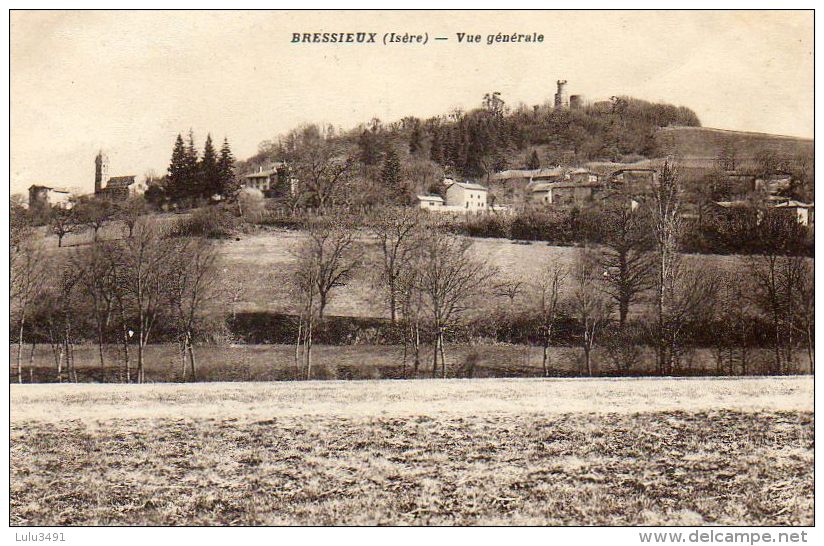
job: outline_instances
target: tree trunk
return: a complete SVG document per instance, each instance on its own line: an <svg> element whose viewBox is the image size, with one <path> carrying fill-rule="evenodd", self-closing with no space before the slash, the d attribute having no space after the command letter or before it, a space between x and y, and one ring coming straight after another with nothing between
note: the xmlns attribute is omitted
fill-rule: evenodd
<svg viewBox="0 0 824 546"><path fill-rule="evenodd" d="M128 328L126 326L124 321L123 327L123 331L124 357L125 363L126 383L131 383L130 370L129 344Z"/></svg>
<svg viewBox="0 0 824 546"><path fill-rule="evenodd" d="M433 364L432 377L437 379L437 374L438 352L439 336L440 335L436 334L433 345Z"/></svg>
<svg viewBox="0 0 824 546"><path fill-rule="evenodd" d="M624 325L625 326L628 314L629 305L629 301L623 297L619 303L619 329L623 331Z"/></svg>
<svg viewBox="0 0 824 546"><path fill-rule="evenodd" d="M101 327L98 333L98 340L99 356L101 371L101 378L105 373L104 347L104 335Z"/></svg>
<svg viewBox="0 0 824 546"><path fill-rule="evenodd" d="M54 344L54 340L50 342L55 362L56 379L58 383L62 383L62 343L59 347Z"/></svg>
<svg viewBox="0 0 824 546"><path fill-rule="evenodd" d="M302 341L303 337L303 319L302 314L299 318L298 328L295 346L294 358L296 373L296 378L300 378L300 345Z"/></svg>
<svg viewBox="0 0 824 546"><path fill-rule="evenodd" d="M439 334L440 345L441 365L442 378L445 379L446 377L446 369L445 352L444 345L443 334L441 331Z"/></svg>
<svg viewBox="0 0 824 546"><path fill-rule="evenodd" d="M191 333L187 333L187 340L192 376L192 381L197 382L197 372L196 359L194 350L193 345L193 341Z"/></svg>
<svg viewBox="0 0 824 546"><path fill-rule="evenodd" d="M543 344L542 359L542 363L543 373L544 377L549 377L549 349L548 340L545 339Z"/></svg>
<svg viewBox="0 0 824 546"><path fill-rule="evenodd" d="M179 341L179 347L181 359L181 381L186 382L187 366L186 343L185 338Z"/></svg>
<svg viewBox="0 0 824 546"><path fill-rule="evenodd" d="M312 320L310 319L307 327L306 352L306 379L311 381L312 361L311 357L312 345L313 327Z"/></svg>
<svg viewBox="0 0 824 546"><path fill-rule="evenodd" d="M414 376L417 377L420 365L420 332L418 323L416 321L414 328L414 367Z"/></svg>
<svg viewBox="0 0 824 546"><path fill-rule="evenodd" d="M807 350L810 368L810 373L814 375L814 345L812 337L812 333L811 328L808 327L806 332L807 344Z"/></svg>
<svg viewBox="0 0 824 546"><path fill-rule="evenodd" d="M17 367L18 383L21 384L23 383L22 369L22 357L23 343L24 323L24 319L21 318L18 339Z"/></svg>
<svg viewBox="0 0 824 546"><path fill-rule="evenodd" d="M30 378L30 382L33 383L33 368L34 358L36 343L34 340L31 345L31 348L29 362Z"/></svg>
<svg viewBox="0 0 824 546"><path fill-rule="evenodd" d="M403 340L403 344L402 367L402 373L401 377L406 378L406 364L407 360L409 339L408 340L406 329L404 329Z"/></svg>
<svg viewBox="0 0 824 546"><path fill-rule="evenodd" d="M137 375L137 383L141 385L144 381L144 344L141 332L138 347L138 352Z"/></svg>

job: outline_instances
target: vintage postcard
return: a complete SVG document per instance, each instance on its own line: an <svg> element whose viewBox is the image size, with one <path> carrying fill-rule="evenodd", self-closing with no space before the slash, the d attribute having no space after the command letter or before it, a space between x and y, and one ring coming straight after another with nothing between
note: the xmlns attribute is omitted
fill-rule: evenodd
<svg viewBox="0 0 824 546"><path fill-rule="evenodd" d="M632 527L629 543L806 542L814 522L814 11L10 11L9 523L17 541L63 541L75 527L479 526Z"/></svg>

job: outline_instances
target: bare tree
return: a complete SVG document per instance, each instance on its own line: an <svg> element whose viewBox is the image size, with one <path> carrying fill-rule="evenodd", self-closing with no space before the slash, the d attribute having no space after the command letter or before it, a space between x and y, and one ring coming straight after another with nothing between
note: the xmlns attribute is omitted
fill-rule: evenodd
<svg viewBox="0 0 824 546"><path fill-rule="evenodd" d="M612 307L609 297L604 293L597 256L592 250L585 247L580 249L572 272L573 286L573 291L570 303L582 329L582 345L587 373L591 376L593 372L591 354L597 340L610 319Z"/></svg>
<svg viewBox="0 0 824 546"><path fill-rule="evenodd" d="M566 278L565 269L559 264L550 262L546 264L538 274L538 279L533 285L539 321L538 322L539 334L542 345L542 368L544 377L548 377L550 364L549 350L554 334L554 328L561 306L560 293Z"/></svg>
<svg viewBox="0 0 824 546"><path fill-rule="evenodd" d="M346 285L352 278L361 262L363 253L356 240L357 233L352 223L345 219L317 219L309 222L307 237L298 247L296 253L299 263L298 270L305 273L311 272L311 275L304 274L305 278L312 277L316 287L318 319L322 320L327 305L335 289Z"/></svg>
<svg viewBox="0 0 824 546"><path fill-rule="evenodd" d="M668 159L664 164L656 182L653 186L650 200L656 256L655 270L657 274L655 285L656 293L656 318L655 333L658 373L663 375L673 362L668 359L666 326L668 313L668 307L672 304L676 282L675 268L681 225L681 190L677 167Z"/></svg>
<svg viewBox="0 0 824 546"><path fill-rule="evenodd" d="M168 283L169 297L181 346L182 370L182 377L185 382L187 376L186 357L188 353L192 381L197 381L197 370L194 349L194 332L197 321L203 312L206 303L211 295L217 280L217 254L211 240L199 238L187 238L174 241L173 262L170 266Z"/></svg>
<svg viewBox="0 0 824 546"><path fill-rule="evenodd" d="M738 274L719 274L717 278L718 287L716 295L712 302L706 302L707 306L715 309L714 334L717 369L719 373L723 373L725 368L728 374L736 374L736 363L742 375L747 375L749 371L749 345L753 329L753 314L750 309L750 287L747 279Z"/></svg>
<svg viewBox="0 0 824 546"><path fill-rule="evenodd" d="M58 237L58 247L62 247L63 240L66 235L77 231L83 226L77 222L76 214L71 209L67 209L63 207L54 207L49 216L49 228L52 233Z"/></svg>
<svg viewBox="0 0 824 546"><path fill-rule="evenodd" d="M604 270L604 290L615 302L618 308L619 320L619 327L623 328L626 322L630 307L644 291L651 289L654 285L655 256L650 252L651 240L649 226L641 210L633 210L623 202L619 205L609 207L598 218L603 248L600 254L601 265Z"/></svg>
<svg viewBox="0 0 824 546"><path fill-rule="evenodd" d="M658 341L663 353L664 367L662 373L672 373L678 365L686 350L686 330L691 325L707 324L712 319L714 302L718 300L719 277L717 273L686 264L678 255L672 264L672 283L668 288L668 295L664 312L662 330L655 332L662 337Z"/></svg>
<svg viewBox="0 0 824 546"><path fill-rule="evenodd" d="M793 323L798 332L803 336L807 353L810 373L814 374L814 333L815 329L814 296L815 285L812 265L811 261L800 259L795 262L799 269L797 286L794 292L794 298L790 305L793 311L794 318Z"/></svg>
<svg viewBox="0 0 824 546"><path fill-rule="evenodd" d="M406 366L408 345L411 344L414 358L413 365L413 376L417 377L420 366L421 325L424 313L424 306L423 293L421 289L420 275L422 270L420 253L416 252L406 269L402 270L398 283L400 308L403 316L405 325L404 334L404 348L402 366L404 377L406 373Z"/></svg>
<svg viewBox="0 0 824 546"><path fill-rule="evenodd" d="M806 290L806 257L788 255L794 250L791 245L798 226L794 219L787 216L763 212L759 223L755 228L760 243L760 253L748 256L744 259L752 281L751 299L766 316L770 322L773 353L772 372L778 374L788 371L792 358L793 345L796 331L793 327L793 317L798 306L797 299L800 291Z"/></svg>
<svg viewBox="0 0 824 546"><path fill-rule="evenodd" d="M108 249L109 244L102 243L92 247L88 252L74 253L69 260L70 267L78 272L79 285L82 292L89 300L96 325L99 358L101 370L105 370L104 346L106 339L106 334L112 315L114 302L113 298L115 291L115 263L111 258L111 253Z"/></svg>
<svg viewBox="0 0 824 546"><path fill-rule="evenodd" d="M295 131L286 138L286 153L292 172L300 182L302 191L318 208L321 213L326 212L330 206L334 206L336 200L342 193L341 191L349 181L356 163L354 154L344 146L321 132L316 126L311 125Z"/></svg>
<svg viewBox="0 0 824 546"><path fill-rule="evenodd" d="M131 196L117 208L116 217L123 223L127 230L128 236L131 239L135 226L140 218L148 213L148 206L145 200L142 196Z"/></svg>
<svg viewBox="0 0 824 546"><path fill-rule="evenodd" d="M353 277L362 260L362 251L357 244L355 227L345 219L320 218L309 222L307 236L295 250L297 261L293 276L293 292L299 312L298 336L296 342L296 362L298 358L298 348L302 344L304 348L304 364L307 379L311 377L311 353L315 326L324 316L325 309L335 289L346 285Z"/></svg>
<svg viewBox="0 0 824 546"><path fill-rule="evenodd" d="M97 242L99 230L106 224L113 219L116 213L116 209L112 202L105 199L89 198L80 201L75 207L75 211L80 222L92 229L93 233L93 240Z"/></svg>
<svg viewBox="0 0 824 546"><path fill-rule="evenodd" d="M299 374L302 366L305 379L311 379L312 367L312 349L314 330L316 324L318 293L318 285L317 281L318 271L311 259L307 257L299 260L292 279L292 290L298 313L298 327L295 345L295 364Z"/></svg>
<svg viewBox="0 0 824 546"><path fill-rule="evenodd" d="M125 299L131 307L129 315L137 317L136 331L138 344L137 381L141 383L145 382L145 348L148 343L150 335L167 297L169 263L173 261L174 247L162 235L160 227L155 221L144 219L136 225L132 238L126 239L122 247L122 262L124 270L122 279L127 295Z"/></svg>
<svg viewBox="0 0 824 546"><path fill-rule="evenodd" d="M46 257L41 246L41 242L29 232L27 238L18 240L11 246L10 259L10 299L12 316L16 318L18 338L17 367L18 382L23 383L22 366L22 358L24 331L33 305L41 293L46 281Z"/></svg>
<svg viewBox="0 0 824 546"><path fill-rule="evenodd" d="M410 266L419 245L419 229L421 225L421 219L419 209L402 208L395 210L383 209L376 214L373 225L374 234L377 239L381 254L380 273L378 277L379 285L383 290L390 313L391 324L396 324L401 288L401 277Z"/></svg>
<svg viewBox="0 0 824 546"><path fill-rule="evenodd" d="M425 307L431 317L435 341L433 355L433 376L437 376L438 357L440 352L441 376L446 377L444 338L445 332L456 323L475 297L488 291L487 284L491 282L497 274L497 270L491 267L483 260L472 255L470 251L472 241L437 230L430 230L422 241L418 280Z"/></svg>

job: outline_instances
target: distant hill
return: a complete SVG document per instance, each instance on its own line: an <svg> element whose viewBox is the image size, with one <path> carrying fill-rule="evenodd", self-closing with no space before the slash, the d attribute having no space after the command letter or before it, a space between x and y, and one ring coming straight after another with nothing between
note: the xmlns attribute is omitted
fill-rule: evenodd
<svg viewBox="0 0 824 546"><path fill-rule="evenodd" d="M734 148L738 164L743 168L751 167L758 152L770 151L793 162L812 159L814 155L814 141L810 139L761 133L725 130L702 127L667 127L656 130L655 139L658 152L662 156L675 151L685 166L697 168L716 165L721 151L725 146Z"/></svg>

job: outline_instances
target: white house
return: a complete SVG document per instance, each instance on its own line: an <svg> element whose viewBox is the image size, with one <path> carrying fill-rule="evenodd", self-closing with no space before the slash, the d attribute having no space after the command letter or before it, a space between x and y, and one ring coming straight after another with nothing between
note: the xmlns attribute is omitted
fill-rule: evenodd
<svg viewBox="0 0 824 546"><path fill-rule="evenodd" d="M444 201L442 197L438 195L418 195L417 197L420 209L430 210L434 208L440 208L444 206Z"/></svg>
<svg viewBox="0 0 824 546"><path fill-rule="evenodd" d="M487 200L488 192L487 188L478 184L465 182L455 182L448 187L446 191L446 206L454 210L469 212L478 212L487 210Z"/></svg>
<svg viewBox="0 0 824 546"><path fill-rule="evenodd" d="M280 163L276 163L266 170L263 166L259 166L258 171L244 176L244 186L266 192L276 188L279 180L278 175L278 169L284 164Z"/></svg>

